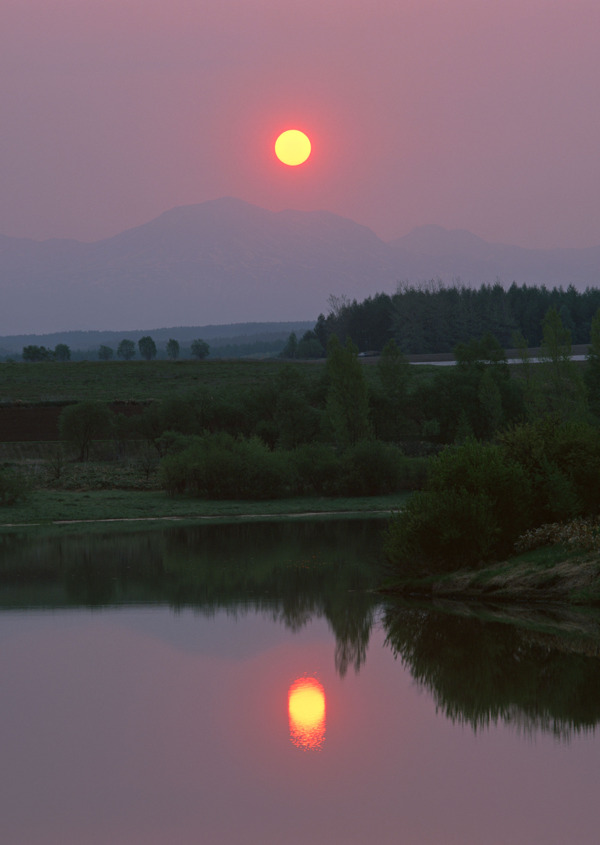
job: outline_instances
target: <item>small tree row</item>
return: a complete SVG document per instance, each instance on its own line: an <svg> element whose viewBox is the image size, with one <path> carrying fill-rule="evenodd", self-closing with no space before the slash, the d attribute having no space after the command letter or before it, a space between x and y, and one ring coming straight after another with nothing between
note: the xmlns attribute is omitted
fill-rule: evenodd
<svg viewBox="0 0 600 845"><path fill-rule="evenodd" d="M22 356L23 360L28 362L51 361L66 361L70 360L71 354L69 346L65 344L61 343L56 345L53 350L44 346L30 345L23 347Z"/></svg>
<svg viewBox="0 0 600 845"><path fill-rule="evenodd" d="M144 336L138 340L137 346L140 357L146 360L154 360L157 355L157 348L154 339L150 336ZM117 357L127 361L132 360L136 354L136 346L133 340L123 338L117 348ZM209 345L203 339L195 339L190 346L190 351L193 357L201 360L207 357L210 351ZM175 360L180 357L180 344L176 339L170 338L165 346L168 359ZM114 350L106 345L101 345L98 351L99 360L111 360L114 356Z"/></svg>

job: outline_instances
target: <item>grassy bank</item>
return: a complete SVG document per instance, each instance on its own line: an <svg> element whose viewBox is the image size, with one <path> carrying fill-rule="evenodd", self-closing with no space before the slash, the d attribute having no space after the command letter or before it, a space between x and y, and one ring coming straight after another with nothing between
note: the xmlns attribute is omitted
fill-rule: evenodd
<svg viewBox="0 0 600 845"><path fill-rule="evenodd" d="M562 545L557 545L533 550L500 563L496 563L477 570L465 570L419 578L408 578L394 584L389 592L404 596L426 596L438 599L453 599L498 602L593 604L600 604L600 554L596 551L590 551Z"/></svg>
<svg viewBox="0 0 600 845"><path fill-rule="evenodd" d="M401 507L408 494L399 494L377 497L349 498L300 498L271 501L208 501L182 497L168 497L161 491L94 490L78 491L62 491L43 490L32 492L26 502L0 509L0 532L60 524L78 526L80 530L86 530L90 523L106 520L121 522L127 521L146 522L174 519L196 522L248 519L273 519L319 515L358 515L366 517L384 516Z"/></svg>

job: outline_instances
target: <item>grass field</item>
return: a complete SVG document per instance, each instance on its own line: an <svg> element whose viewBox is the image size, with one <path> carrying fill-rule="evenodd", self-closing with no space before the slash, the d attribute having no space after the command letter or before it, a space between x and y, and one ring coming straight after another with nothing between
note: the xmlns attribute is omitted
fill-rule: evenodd
<svg viewBox="0 0 600 845"><path fill-rule="evenodd" d="M18 401L35 403L74 400L116 401L160 399L191 395L201 390L214 390L241 389L266 383L274 377L287 362L276 360L191 361L144 361L4 363L0 364L0 402L7 403ZM324 368L324 361L315 363L295 363L291 365L300 368L310 378L318 379Z"/></svg>
<svg viewBox="0 0 600 845"><path fill-rule="evenodd" d="M408 494L397 494L386 496L362 498L301 498L270 501L207 501L183 497L168 497L163 491L134 491L112 490L58 491L44 490L32 492L28 500L22 504L2 508L0 512L0 532L51 525L58 523L70 523L81 530L87 523L104 520L149 522L153 520L178 519L194 522L213 520L236 520L241 518L266 519L335 513L341 515L384 516L401 507Z"/></svg>
<svg viewBox="0 0 600 845"><path fill-rule="evenodd" d="M316 383L325 373L325 360L306 362L291 362L277 359L255 360L234 359L199 361L108 361L13 363L0 363L0 404L19 402L35 403L90 400L111 402L116 401L140 401L190 396L203 390L222 392L229 389L235 391L268 383L286 366L297 368L311 382ZM377 378L376 359L365 358L363 363L368 382ZM430 378L436 367L426 365L413 368L413 376L420 380Z"/></svg>

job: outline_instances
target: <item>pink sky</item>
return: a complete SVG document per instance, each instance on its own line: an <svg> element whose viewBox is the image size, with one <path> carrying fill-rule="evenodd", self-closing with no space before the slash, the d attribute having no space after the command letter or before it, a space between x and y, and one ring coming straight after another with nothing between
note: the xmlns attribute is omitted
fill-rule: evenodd
<svg viewBox="0 0 600 845"><path fill-rule="evenodd" d="M232 195L267 208L325 209L350 217L388 240L426 222L467 229L488 240L538 247L600 245L600 109L598 105L600 4L594 0L184 0L3 0L0 10L0 233L13 236L100 239L141 224L172 207ZM305 129L313 143L313 156L302 168L287 168L275 161L271 147L278 132L291 127Z"/></svg>

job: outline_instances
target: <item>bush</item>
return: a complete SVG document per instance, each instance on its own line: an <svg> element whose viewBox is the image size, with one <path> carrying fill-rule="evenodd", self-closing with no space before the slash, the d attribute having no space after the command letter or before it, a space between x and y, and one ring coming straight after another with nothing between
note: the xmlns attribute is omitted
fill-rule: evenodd
<svg viewBox="0 0 600 845"><path fill-rule="evenodd" d="M407 456L405 454L400 462L399 468L398 489L407 491L412 490L421 490L425 485L427 479L429 463L430 459L424 456Z"/></svg>
<svg viewBox="0 0 600 845"><path fill-rule="evenodd" d="M220 499L264 499L281 497L295 492L295 473L293 464L288 458L288 453L271 451L258 439L234 439L231 435L221 433L191 438L184 449L181 437L177 442L175 451L170 451L161 462L159 474L161 484L170 494L186 492L199 498Z"/></svg>
<svg viewBox="0 0 600 845"><path fill-rule="evenodd" d="M490 556L496 546L500 531L489 497L482 493L474 495L463 488L441 491L429 490L415 493L404 508L390 522L385 542L386 555L398 573L404 576L422 575L428 572L451 571L471 566Z"/></svg>
<svg viewBox="0 0 600 845"><path fill-rule="evenodd" d="M365 496L382 495L395 492L400 488L402 453L397 447L375 440L371 441L362 441L347 450L343 457L342 475L340 480L339 491L345 495L356 496Z"/></svg>
<svg viewBox="0 0 600 845"><path fill-rule="evenodd" d="M322 443L315 443L311 444L303 444L289 454L296 473L296 480L298 492L303 495L333 495L338 490L341 462L332 448Z"/></svg>
<svg viewBox="0 0 600 845"><path fill-rule="evenodd" d="M501 447L471 440L461 446L449 448L431 461L429 475L425 490L414 495L403 510L390 523L386 543L386 552L389 559L405 574L417 565L439 570L455 569L474 565L493 556L507 553L520 533L528 526L531 501L531 487L524 469L511 459Z"/></svg>
<svg viewBox="0 0 600 845"><path fill-rule="evenodd" d="M201 429L199 417L194 401L182 398L172 398L157 402L153 402L143 409L143 413L130 418L129 425L130 435L142 438L152 444L157 450L160 455L164 454L161 447L161 439L165 432L170 431L185 434L201 434Z"/></svg>
<svg viewBox="0 0 600 845"><path fill-rule="evenodd" d="M29 484L27 479L24 475L13 469L4 468L0 470L0 506L10 506L18 503L26 499L29 493Z"/></svg>
<svg viewBox="0 0 600 845"><path fill-rule="evenodd" d="M516 427L504 433L500 439L503 447L523 468L529 478L533 493L531 528L544 523L570 519L578 515L589 515L597 513L600 507L600 430L584 422L563 422L557 418L547 417L536 422Z"/></svg>

